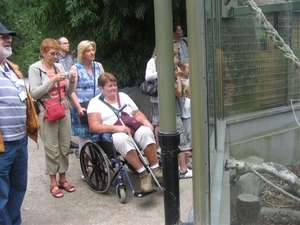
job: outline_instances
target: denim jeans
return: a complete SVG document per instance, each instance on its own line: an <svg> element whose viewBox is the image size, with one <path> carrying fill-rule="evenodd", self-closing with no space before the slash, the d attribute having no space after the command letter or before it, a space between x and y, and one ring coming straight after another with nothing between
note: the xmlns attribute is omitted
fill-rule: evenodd
<svg viewBox="0 0 300 225"><path fill-rule="evenodd" d="M0 153L0 225L20 225L22 221L20 209L24 198L27 186L28 159L28 137L26 136L20 140L16 141L4 142L5 152Z"/></svg>

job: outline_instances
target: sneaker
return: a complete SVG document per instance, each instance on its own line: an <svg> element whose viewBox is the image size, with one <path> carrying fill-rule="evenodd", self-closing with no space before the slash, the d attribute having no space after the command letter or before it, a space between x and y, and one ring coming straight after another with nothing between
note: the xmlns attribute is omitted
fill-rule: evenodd
<svg viewBox="0 0 300 225"><path fill-rule="evenodd" d="M179 178L182 179L192 178L192 170L188 169L187 170L185 173L181 173L180 171L179 175Z"/></svg>
<svg viewBox="0 0 300 225"><path fill-rule="evenodd" d="M85 177L82 173L81 178L83 181L86 181ZM87 173L89 173L89 169L86 169Z"/></svg>
<svg viewBox="0 0 300 225"><path fill-rule="evenodd" d="M72 140L70 143L70 148L79 148L79 145L78 144L73 142Z"/></svg>
<svg viewBox="0 0 300 225"><path fill-rule="evenodd" d="M157 179L159 183L163 183L163 172L161 167L158 167L152 170L152 171L154 175Z"/></svg>
<svg viewBox="0 0 300 225"><path fill-rule="evenodd" d="M78 159L80 156L78 148L76 151L75 149L75 154Z"/></svg>
<svg viewBox="0 0 300 225"><path fill-rule="evenodd" d="M146 170L139 174L140 176L140 180L141 188L144 193L151 192L152 190L152 181L151 176Z"/></svg>
<svg viewBox="0 0 300 225"><path fill-rule="evenodd" d="M163 176L163 172L161 167L158 167L152 170L152 171L156 178L162 178Z"/></svg>

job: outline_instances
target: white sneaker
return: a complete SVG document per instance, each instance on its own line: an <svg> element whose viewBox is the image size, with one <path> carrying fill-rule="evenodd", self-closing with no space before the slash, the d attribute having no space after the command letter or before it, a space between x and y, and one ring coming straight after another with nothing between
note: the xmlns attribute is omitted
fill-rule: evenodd
<svg viewBox="0 0 300 225"><path fill-rule="evenodd" d="M192 170L191 170L187 168L187 171L184 173L179 172L179 178L182 179L192 178L193 174L192 176Z"/></svg>
<svg viewBox="0 0 300 225"><path fill-rule="evenodd" d="M82 173L81 178L83 181L86 181L84 175ZM87 173L89 173L89 169L86 169Z"/></svg>

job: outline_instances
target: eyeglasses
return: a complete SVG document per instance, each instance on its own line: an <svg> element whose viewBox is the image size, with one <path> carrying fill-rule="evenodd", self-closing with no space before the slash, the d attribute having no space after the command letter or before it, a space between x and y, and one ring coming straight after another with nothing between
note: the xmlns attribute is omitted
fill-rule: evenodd
<svg viewBox="0 0 300 225"><path fill-rule="evenodd" d="M117 87L117 84L112 84L108 85L105 85L105 87L110 88Z"/></svg>
<svg viewBox="0 0 300 225"><path fill-rule="evenodd" d="M69 45L69 42L64 42L59 45Z"/></svg>
<svg viewBox="0 0 300 225"><path fill-rule="evenodd" d="M12 39L12 36L8 34L0 34L0 38L4 40L8 39Z"/></svg>
<svg viewBox="0 0 300 225"><path fill-rule="evenodd" d="M59 52L50 52L48 53L52 56L58 56L59 54Z"/></svg>

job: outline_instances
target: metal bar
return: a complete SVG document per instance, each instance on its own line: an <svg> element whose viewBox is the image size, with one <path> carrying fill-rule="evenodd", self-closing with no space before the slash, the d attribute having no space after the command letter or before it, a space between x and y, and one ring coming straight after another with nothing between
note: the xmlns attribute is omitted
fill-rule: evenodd
<svg viewBox="0 0 300 225"><path fill-rule="evenodd" d="M262 11L264 13L279 12L284 11L295 10L300 9L300 1L296 2L291 2L279 3L262 5L258 5L258 6ZM243 6L241 7L234 7L230 8L230 14L232 17L239 16L247 15L252 14L252 12L249 8L248 6Z"/></svg>
<svg viewBox="0 0 300 225"><path fill-rule="evenodd" d="M205 10L205 0L191 0L186 1L189 50L190 79L191 95L192 144L193 148L192 159L193 157L193 170L195 175L193 177L193 189L194 211L194 224L199 224L203 225L210 224L209 201L209 197L210 193L209 188L209 181L208 140L208 133L207 108L206 65L205 20L204 16Z"/></svg>
<svg viewBox="0 0 300 225"><path fill-rule="evenodd" d="M160 130L158 134L162 152L164 185L164 200L165 222L166 225L177 225L181 224L180 219L180 209L179 186L178 159L178 147L180 140L179 134L176 130L175 115L175 103L174 84L175 80L174 75L174 58L172 36L172 0L154 0L155 28L155 32L157 56L158 87L159 99L159 116Z"/></svg>

